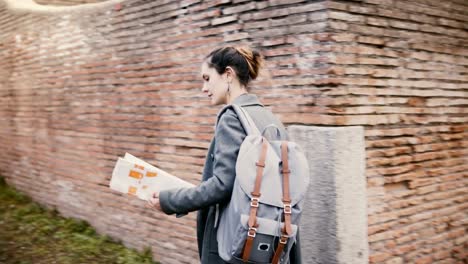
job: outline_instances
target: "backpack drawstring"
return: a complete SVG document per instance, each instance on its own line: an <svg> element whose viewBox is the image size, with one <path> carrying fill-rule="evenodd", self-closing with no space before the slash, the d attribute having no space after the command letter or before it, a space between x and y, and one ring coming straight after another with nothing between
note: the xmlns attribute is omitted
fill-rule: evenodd
<svg viewBox="0 0 468 264"><path fill-rule="evenodd" d="M218 223L219 213L219 204L216 204L215 213L215 217L214 228L216 228Z"/></svg>

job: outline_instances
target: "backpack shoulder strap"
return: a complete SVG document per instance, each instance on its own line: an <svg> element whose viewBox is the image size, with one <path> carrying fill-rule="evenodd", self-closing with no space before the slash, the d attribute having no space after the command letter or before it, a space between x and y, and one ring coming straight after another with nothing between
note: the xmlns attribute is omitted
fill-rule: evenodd
<svg viewBox="0 0 468 264"><path fill-rule="evenodd" d="M260 132L250 115L243 107L233 104L233 108L235 109L237 115L241 121L241 122L243 126L246 130L248 135L260 135Z"/></svg>
<svg viewBox="0 0 468 264"><path fill-rule="evenodd" d="M215 129L221 117L227 110L227 109L232 108L238 117L242 125L246 131L248 136L249 135L260 135L260 132L258 128L255 124L248 112L240 106L235 104L229 104L225 106L218 112Z"/></svg>

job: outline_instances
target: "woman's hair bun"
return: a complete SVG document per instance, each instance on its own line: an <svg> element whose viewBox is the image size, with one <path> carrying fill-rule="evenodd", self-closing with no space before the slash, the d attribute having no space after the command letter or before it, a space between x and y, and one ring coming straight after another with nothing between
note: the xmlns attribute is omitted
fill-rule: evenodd
<svg viewBox="0 0 468 264"><path fill-rule="evenodd" d="M260 70L264 64L264 59L258 50L253 50L247 46L240 46L236 47L232 46L225 46L216 49L206 56L207 62L209 67L215 68L218 74L222 74L226 71L226 67L230 66L234 69L241 84L247 87L249 82L256 79L258 77Z"/></svg>
<svg viewBox="0 0 468 264"><path fill-rule="evenodd" d="M249 75L252 80L254 80L258 77L260 69L264 66L264 60L262 56L258 50L253 50L249 47L245 46L241 46L239 47L234 47L245 59L247 62L249 69Z"/></svg>

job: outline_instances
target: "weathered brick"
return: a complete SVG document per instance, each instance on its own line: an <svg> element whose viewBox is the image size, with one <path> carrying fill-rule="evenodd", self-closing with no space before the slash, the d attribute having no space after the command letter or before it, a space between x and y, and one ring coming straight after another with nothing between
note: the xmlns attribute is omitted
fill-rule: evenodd
<svg viewBox="0 0 468 264"><path fill-rule="evenodd" d="M375 14L376 12L376 8L373 6L365 6L349 5L348 10L353 13L369 14Z"/></svg>
<svg viewBox="0 0 468 264"><path fill-rule="evenodd" d="M341 20L351 22L362 22L364 21L364 17L357 15L353 15L345 12L331 11L329 13L328 11L329 18L332 19Z"/></svg>
<svg viewBox="0 0 468 264"><path fill-rule="evenodd" d="M317 21L323 21L327 19L328 17L328 13L322 10L321 11L313 12L308 15L308 19L310 22L311 23L315 23Z"/></svg>
<svg viewBox="0 0 468 264"><path fill-rule="evenodd" d="M436 24L437 19L435 17L431 16L424 15L420 14L409 14L409 20L410 20L421 23Z"/></svg>
<svg viewBox="0 0 468 264"><path fill-rule="evenodd" d="M280 38L270 39L265 40L262 42L262 46L273 46L280 45L286 43L286 38L284 37L278 37Z"/></svg>
<svg viewBox="0 0 468 264"><path fill-rule="evenodd" d="M415 264L429 264L433 263L433 258L429 256L425 257L423 257L415 259Z"/></svg>
<svg viewBox="0 0 468 264"><path fill-rule="evenodd" d="M417 23L403 22L395 20L390 20L389 23L390 26L392 27L405 29L410 30L417 30L419 29L419 25Z"/></svg>
<svg viewBox="0 0 468 264"><path fill-rule="evenodd" d="M357 39L357 41L361 43L365 43L377 45L382 45L386 42L381 38L372 37L366 36L359 36Z"/></svg>
<svg viewBox="0 0 468 264"><path fill-rule="evenodd" d="M391 253L385 252L378 252L380 253L375 253L369 256L369 263L381 263L386 260L390 258L392 256Z"/></svg>
<svg viewBox="0 0 468 264"><path fill-rule="evenodd" d="M308 1L302 0L273 0L269 0L268 2L270 6L287 5L291 4L307 2Z"/></svg>
<svg viewBox="0 0 468 264"><path fill-rule="evenodd" d="M237 6L231 7L229 7L222 9L222 13L226 15L230 15L236 13L240 13L246 11L253 10L251 9L256 9L256 3L254 2L249 2L249 3Z"/></svg>
<svg viewBox="0 0 468 264"><path fill-rule="evenodd" d="M463 23L452 20L447 19L443 18L439 18L436 20L435 18L434 21L431 21L432 24L438 23L439 25L452 27L455 28L464 28L464 24Z"/></svg>
<svg viewBox="0 0 468 264"><path fill-rule="evenodd" d="M312 12L326 9L326 3L324 2L316 2L318 3L314 3L299 5L292 7L290 7L287 9L289 14L301 13L308 12Z"/></svg>
<svg viewBox="0 0 468 264"><path fill-rule="evenodd" d="M235 41L242 39L247 39L249 37L249 33L245 32L241 32L243 33L239 33L227 35L224 37L224 41L226 42Z"/></svg>
<svg viewBox="0 0 468 264"><path fill-rule="evenodd" d="M294 15L288 16L285 18L278 19L274 19L270 20L271 26L277 26L286 25L303 23L303 22L307 21L307 15L303 14L305 15Z"/></svg>
<svg viewBox="0 0 468 264"><path fill-rule="evenodd" d="M406 245L400 246L394 249L395 255L403 255L417 248L416 247L416 246L412 244L408 244Z"/></svg>
<svg viewBox="0 0 468 264"><path fill-rule="evenodd" d="M322 22L318 22L311 25L307 24L301 25L290 25L288 31L295 34L298 34L306 32L321 32L326 28L327 24L328 23Z"/></svg>
<svg viewBox="0 0 468 264"><path fill-rule="evenodd" d="M356 36L355 34L345 33L336 33L332 35L332 39L335 41L340 42L350 42L355 40Z"/></svg>
<svg viewBox="0 0 468 264"><path fill-rule="evenodd" d="M404 20L408 18L408 14L404 12L400 12L387 8L377 8L377 13L381 16L387 17L400 19Z"/></svg>
<svg viewBox="0 0 468 264"><path fill-rule="evenodd" d="M260 10L259 12L253 13L251 15L253 20L254 19L259 20L264 19L273 18L271 17L285 16L290 14L288 10L289 9L275 9L273 10Z"/></svg>
<svg viewBox="0 0 468 264"><path fill-rule="evenodd" d="M347 11L348 7L348 5L347 4L335 1L327 1L326 4L327 8L330 9L334 10L332 9L338 10Z"/></svg>
<svg viewBox="0 0 468 264"><path fill-rule="evenodd" d="M244 25L244 29L248 29L263 28L267 28L269 27L271 22L269 21L265 21L261 20L263 21L255 21L247 23Z"/></svg>
<svg viewBox="0 0 468 264"><path fill-rule="evenodd" d="M237 15L232 15L230 16L226 16L218 18L216 18L211 21L211 25L218 25L228 23L234 21L235 21L239 18L238 17Z"/></svg>
<svg viewBox="0 0 468 264"><path fill-rule="evenodd" d="M374 234L369 236L369 242L373 242L377 241L384 240L392 239L393 237L393 232L391 231L386 231L388 232L383 232Z"/></svg>
<svg viewBox="0 0 468 264"><path fill-rule="evenodd" d="M386 19L371 17L367 17L366 20L367 24L375 26L379 26L384 27L388 26L389 23L388 22Z"/></svg>
<svg viewBox="0 0 468 264"><path fill-rule="evenodd" d="M394 257L396 258L393 258L389 260L386 261L385 264L403 264L404 262L403 263L403 258L399 257Z"/></svg>
<svg viewBox="0 0 468 264"><path fill-rule="evenodd" d="M363 0L363 2L371 4L381 5L385 5L390 6L394 5L394 0Z"/></svg>

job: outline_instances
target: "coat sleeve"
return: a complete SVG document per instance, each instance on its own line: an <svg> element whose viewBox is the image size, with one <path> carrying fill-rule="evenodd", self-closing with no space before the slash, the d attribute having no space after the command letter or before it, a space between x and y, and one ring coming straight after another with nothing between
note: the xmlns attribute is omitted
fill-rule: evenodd
<svg viewBox="0 0 468 264"><path fill-rule="evenodd" d="M213 164L213 176L196 187L190 188L184 188L162 191L159 196L161 208L166 214L175 214L179 215L228 201L231 197L235 176L235 167L240 146L246 136L246 133L233 109L229 109L221 116L215 131L214 163Z"/></svg>

